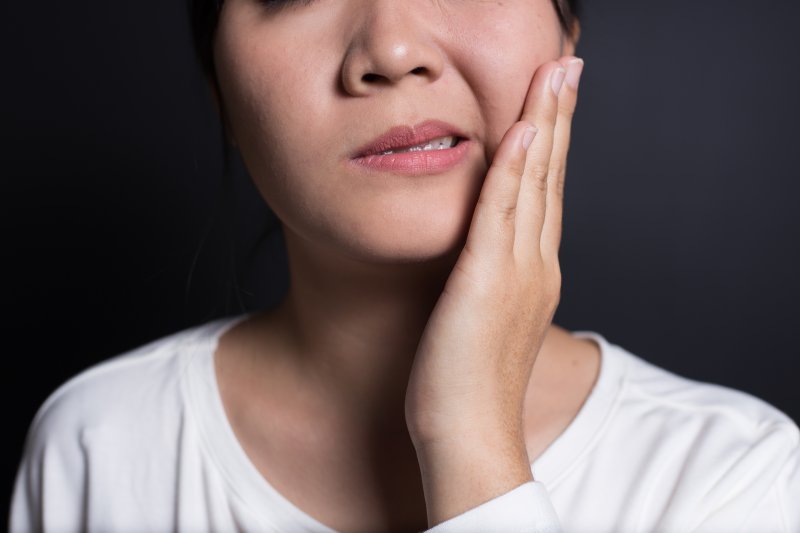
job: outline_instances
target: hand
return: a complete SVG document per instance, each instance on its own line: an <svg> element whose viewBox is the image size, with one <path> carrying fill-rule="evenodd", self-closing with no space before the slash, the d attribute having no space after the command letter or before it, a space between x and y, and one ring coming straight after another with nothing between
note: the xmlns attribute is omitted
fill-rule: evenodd
<svg viewBox="0 0 800 533"><path fill-rule="evenodd" d="M564 180L572 117L577 99L577 81L583 61L571 56L543 64L534 75L520 119L505 134L497 150L482 187L465 244L423 332L412 367L405 402L406 422L420 462L430 524L441 522L532 479L524 440L522 410L532 369L560 299L561 277L558 255L561 237ZM538 131L527 152L522 142L537 127ZM553 90L561 73L570 81L561 85L558 95Z"/></svg>

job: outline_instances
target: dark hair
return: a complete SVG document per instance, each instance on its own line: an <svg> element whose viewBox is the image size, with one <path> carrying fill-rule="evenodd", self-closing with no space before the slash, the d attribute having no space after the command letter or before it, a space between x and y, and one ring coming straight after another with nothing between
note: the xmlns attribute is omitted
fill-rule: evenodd
<svg viewBox="0 0 800 533"><path fill-rule="evenodd" d="M206 77L216 83L216 78L212 52L213 46L213 41L217 26L219 13L224 0L188 0L188 6L195 51ZM562 29L567 35L571 35L578 19L580 7L580 0L552 0L558 16Z"/></svg>
<svg viewBox="0 0 800 533"><path fill-rule="evenodd" d="M579 19L581 0L552 0L555 7L564 33L572 38L575 26Z"/></svg>

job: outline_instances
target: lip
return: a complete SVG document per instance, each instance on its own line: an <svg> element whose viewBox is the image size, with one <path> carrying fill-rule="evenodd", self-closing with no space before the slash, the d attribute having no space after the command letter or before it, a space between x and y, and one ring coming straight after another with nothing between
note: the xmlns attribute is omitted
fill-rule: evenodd
<svg viewBox="0 0 800 533"><path fill-rule="evenodd" d="M450 124L437 120L428 120L414 126L402 125L394 127L354 152L350 159L352 163L375 170L417 175L441 172L458 165L465 157L472 143L462 131ZM435 138L455 136L460 140L454 147L436 150L396 153L383 155L382 152L400 149L425 143Z"/></svg>

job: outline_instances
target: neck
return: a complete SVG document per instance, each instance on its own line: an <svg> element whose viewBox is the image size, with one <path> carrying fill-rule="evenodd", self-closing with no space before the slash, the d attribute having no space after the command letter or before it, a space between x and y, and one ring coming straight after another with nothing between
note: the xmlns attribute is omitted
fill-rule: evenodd
<svg viewBox="0 0 800 533"><path fill-rule="evenodd" d="M457 256L453 253L431 261L400 264L372 264L346 257L328 250L314 248L300 237L287 231L286 236L291 284L286 297L274 314L291 337L292 353L289 358L316 391L321 392L331 406L356 425L363 427L380 428L392 433L405 431L404 404L407 383L419 340Z"/></svg>

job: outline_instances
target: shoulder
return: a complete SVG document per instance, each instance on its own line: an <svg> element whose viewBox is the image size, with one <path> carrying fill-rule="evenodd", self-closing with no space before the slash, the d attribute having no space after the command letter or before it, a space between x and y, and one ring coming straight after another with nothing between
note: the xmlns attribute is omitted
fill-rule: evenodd
<svg viewBox="0 0 800 533"><path fill-rule="evenodd" d="M611 439L629 460L647 462L659 484L672 489L663 492L664 503L682 508L684 516L702 516L702 523L710 528L732 524L731 518L761 521L765 524L777 520L800 527L800 517L787 503L800 497L800 430L791 418L770 404L748 393L723 386L687 378L659 367L613 344L609 349L609 358L620 364L620 387L613 421L610 425Z"/></svg>
<svg viewBox="0 0 800 533"><path fill-rule="evenodd" d="M738 436L746 440L765 433L775 431L783 434L787 441L797 445L800 439L797 425L784 413L765 401L749 393L721 385L701 381L682 376L655 365L617 346L611 345L611 356L618 358L625 369L622 383L624 388L622 400L631 409L655 410L665 417L680 421L684 424L719 427L732 437Z"/></svg>
<svg viewBox="0 0 800 533"><path fill-rule="evenodd" d="M770 457L773 461L782 456L797 455L800 448L800 431L792 419L775 407L751 394L728 387L684 377L651 363L591 331L578 331L573 336L595 340L600 346L602 355L600 373L588 402L593 414L606 420L602 433L611 440L624 439L626 447L652 451L660 450L678 457L682 450L687 457L705 453L719 464L720 454L746 454L752 457Z"/></svg>
<svg viewBox="0 0 800 533"><path fill-rule="evenodd" d="M159 339L90 367L67 381L48 397L37 413L29 429L13 492L10 522L12 531L45 530L76 530L88 527L109 531L139 523L140 518L149 523L157 515L168 521L176 480L176 461L183 447L196 445L184 392L184 384L200 365L193 363L212 353L219 334L232 319L227 318L190 328ZM166 529L152 526L140 529ZM117 496L109 501L109 492Z"/></svg>
<svg viewBox="0 0 800 533"><path fill-rule="evenodd" d="M703 459L709 465L704 474L715 472L720 476L741 474L748 469L749 475L763 479L777 478L790 462L797 465L800 455L800 429L790 417L767 402L749 393L720 385L687 378L651 364L638 357L623 351L620 356L627 361L628 370L621 399L620 409L646 438L648 428L677 450L684 450L687 463Z"/></svg>
<svg viewBox="0 0 800 533"><path fill-rule="evenodd" d="M603 479L604 512L613 514L615 520L629 515L629 508L638 509L638 519L649 525L636 529L686 531L699 529L726 531L744 524L744 530L796 531L800 526L800 511L788 503L800 499L800 432L795 422L780 410L751 394L728 387L688 378L657 366L592 332L574 332L577 336L588 337L600 344L602 354L601 371L594 389L578 419L580 428L571 435L580 437L574 461L552 476L555 482L577 490Z"/></svg>
<svg viewBox="0 0 800 533"><path fill-rule="evenodd" d="M180 383L186 366L190 361L194 350L226 320L222 319L177 332L118 355L92 366L66 381L49 396L37 412L29 431L29 446L43 445L45 441L76 439L88 431L101 430L106 434L128 435L140 429L142 424L152 424L155 417L162 420L176 415L180 409L181 399Z"/></svg>

